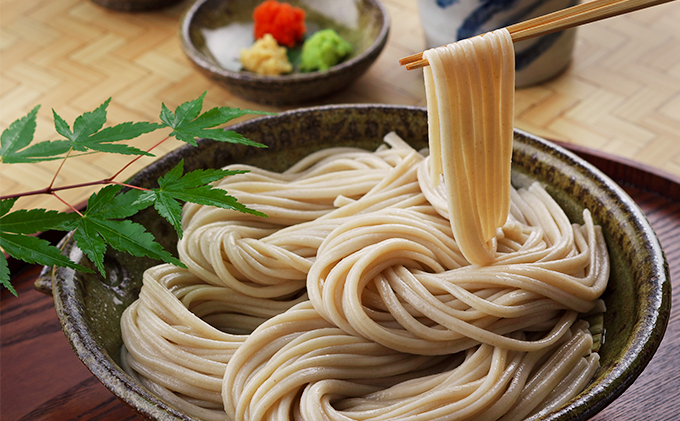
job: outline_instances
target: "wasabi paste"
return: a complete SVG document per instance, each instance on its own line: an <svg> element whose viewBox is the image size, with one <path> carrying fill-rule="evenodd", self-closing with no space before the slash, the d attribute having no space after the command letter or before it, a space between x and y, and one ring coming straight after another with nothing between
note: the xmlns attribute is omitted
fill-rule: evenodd
<svg viewBox="0 0 680 421"><path fill-rule="evenodd" d="M303 43L300 67L301 72L309 72L317 70L326 70L338 63L352 52L352 48L351 44L338 35L333 29L325 29L317 32Z"/></svg>

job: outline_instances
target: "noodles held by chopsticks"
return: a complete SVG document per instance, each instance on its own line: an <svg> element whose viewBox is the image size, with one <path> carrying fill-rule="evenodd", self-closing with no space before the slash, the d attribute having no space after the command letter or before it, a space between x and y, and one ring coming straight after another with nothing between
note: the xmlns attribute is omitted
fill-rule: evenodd
<svg viewBox="0 0 680 421"><path fill-rule="evenodd" d="M425 70L430 142L429 151L416 151L394 133L385 136L385 144L373 152L350 148L333 148L316 152L281 174L244 166L250 172L225 178L220 185L249 206L270 215L264 218L193 204L186 205L178 251L188 270L163 265L147 270L139 300L127 309L121 322L125 345L122 357L125 368L143 384L185 413L208 420L402 420L516 420L552 411L582 391L599 367L593 337L581 315L604 311L599 298L608 283L609 263L603 236L586 209L582 224L573 224L552 197L538 184L516 189L510 185L514 67L510 35L502 29L471 41L426 51L429 67Z"/></svg>

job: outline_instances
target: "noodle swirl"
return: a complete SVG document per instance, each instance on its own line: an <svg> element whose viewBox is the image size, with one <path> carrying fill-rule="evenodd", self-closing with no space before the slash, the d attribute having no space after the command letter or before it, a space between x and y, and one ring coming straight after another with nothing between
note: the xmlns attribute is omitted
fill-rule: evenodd
<svg viewBox="0 0 680 421"><path fill-rule="evenodd" d="M485 420L514 420L541 416L568 401L585 387L600 364L595 340L583 318L604 311L601 299L609 276L609 260L602 232L585 209L582 224L572 223L556 201L537 183L517 190L510 185L514 65L510 35L504 30L425 52L430 65L425 72L430 151L416 151L393 132L384 137L385 144L373 152L350 148L331 148L313 153L281 174L243 165L229 168L249 172L225 178L218 185L268 218L192 204L185 205L178 251L187 269L163 265L146 270L139 299L124 312L121 322L124 344L122 364L138 381L182 411L207 420Z"/></svg>

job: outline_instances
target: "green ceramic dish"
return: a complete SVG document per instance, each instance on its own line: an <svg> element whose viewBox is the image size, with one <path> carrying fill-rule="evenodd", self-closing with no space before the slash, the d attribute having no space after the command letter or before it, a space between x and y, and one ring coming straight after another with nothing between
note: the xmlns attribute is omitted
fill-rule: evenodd
<svg viewBox="0 0 680 421"><path fill-rule="evenodd" d="M239 54L241 49L250 47L254 41L252 33L252 15L254 8L263 0L198 0L189 7L181 21L180 36L184 52L203 73L226 86L234 94L258 103L282 105L301 104L337 92L361 76L378 57L386 43L390 24L389 14L379 0L288 0L284 1L306 11L306 23L308 35L320 29L333 29L353 46L353 52L349 58L325 71L319 71L276 76L263 76L240 70Z"/></svg>
<svg viewBox="0 0 680 421"><path fill-rule="evenodd" d="M594 415L621 394L635 379L649 362L662 339L670 313L670 281L667 264L659 242L645 216L623 190L591 165L567 151L526 133L516 131L513 158L513 183L519 186L535 180L541 181L574 221L579 221L583 207L589 208L595 219L603 228L613 264L609 286L604 295L608 310L605 316L605 342L601 349L601 368L588 388L565 406L548 416L548 420L585 420ZM181 159L185 160L185 170L224 166L234 162L249 163L273 170L282 170L311 152L323 147L349 145L375 149L385 133L393 130L417 148L426 146L427 128L426 111L420 108L356 105L310 108L252 120L232 127L246 136L268 145L266 150L206 141L200 142L198 148L181 148L161 159L135 176L134 183L148 186ZM117 363L122 342L119 321L123 309L135 300L139 292L143 270L157 262L112 253L106 259L107 277L80 273L67 269L57 269L53 278L53 291L57 312L64 330L76 353L95 375L117 396L145 416L165 420L191 420L133 381ZM171 227L151 209L136 218L158 237L168 249L173 250L176 238ZM66 250L74 261L89 265L77 248L69 243Z"/></svg>

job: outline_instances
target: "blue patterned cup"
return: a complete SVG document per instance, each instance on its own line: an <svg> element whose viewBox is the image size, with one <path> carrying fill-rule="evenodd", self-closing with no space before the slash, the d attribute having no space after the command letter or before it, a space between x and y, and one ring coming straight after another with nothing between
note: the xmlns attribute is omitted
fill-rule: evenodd
<svg viewBox="0 0 680 421"><path fill-rule="evenodd" d="M437 47L549 13L558 10L576 5L579 0L418 0L420 16L426 41L427 48ZM543 82L556 76L565 70L571 62L576 28L515 43L516 59L516 87L525 87Z"/></svg>

